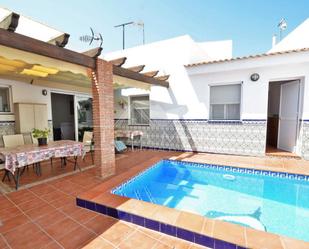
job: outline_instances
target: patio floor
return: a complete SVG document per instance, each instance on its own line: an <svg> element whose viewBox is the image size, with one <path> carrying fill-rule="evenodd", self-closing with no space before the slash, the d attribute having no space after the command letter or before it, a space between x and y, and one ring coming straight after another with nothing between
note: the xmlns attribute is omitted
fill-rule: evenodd
<svg viewBox="0 0 309 249"><path fill-rule="evenodd" d="M132 224L121 221L77 207L75 198L82 193L106 181L96 177L94 167L85 170L34 186L0 196L0 248L83 248L166 248L203 248L194 244L149 230ZM238 166L251 164L260 167L274 170L299 172L305 174L309 174L309 162L294 159L243 157L206 154L185 153L147 150L143 151L128 152L119 156L116 162L116 175L122 174L136 166L150 160L159 160L163 158L181 159L193 161L202 161L231 164ZM85 165L91 164L90 158L87 158Z"/></svg>
<svg viewBox="0 0 309 249"><path fill-rule="evenodd" d="M35 186L6 194L1 194L0 199L0 248L70 248L75 249L84 247L89 248L182 248L190 249L197 248L202 248L182 240L171 237L146 229L137 226L133 224L124 222L80 208L76 206L76 196L85 191L90 189L103 181L95 176L95 169L91 168L86 170L54 180L39 184ZM118 156L116 160L117 166L117 174L124 172L135 164L151 158L158 158L171 156L177 154L172 152L165 152L143 151L137 158L134 152L128 152L124 155ZM26 183L31 180L32 168L30 168L28 174L31 174L23 181ZM87 158L85 165L91 163L91 159ZM66 174L71 170L69 166L66 170ZM45 166L50 169L50 164ZM37 179L36 174L32 178ZM45 174L49 170L45 169Z"/></svg>

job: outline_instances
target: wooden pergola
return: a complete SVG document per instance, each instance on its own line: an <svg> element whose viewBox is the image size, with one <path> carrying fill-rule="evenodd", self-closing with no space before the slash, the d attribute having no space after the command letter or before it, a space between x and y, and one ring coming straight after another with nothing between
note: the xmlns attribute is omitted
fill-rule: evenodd
<svg viewBox="0 0 309 249"><path fill-rule="evenodd" d="M0 46L10 49L14 49L15 53L29 53L34 55L43 56L42 58L59 61L59 67L61 67L61 62L82 67L88 72L88 79L91 83L93 102L93 116L95 148L95 158L94 162L97 167L99 176L104 177L114 174L115 170L114 139L114 106L113 77L118 77L148 85L153 86L169 87L168 79L168 75L161 76L157 76L157 71L145 73L140 73L144 69L144 65L137 66L132 68L123 68L126 58L121 58L111 61L106 61L97 57L101 54L102 48L96 48L83 53L79 53L65 48L69 38L69 34L64 33L47 42L32 38L15 32L18 26L19 14L13 13L0 22ZM57 79L62 79L58 74ZM63 78L68 77L68 75L64 75ZM72 81L77 78L72 77ZM57 77L52 74L51 77Z"/></svg>

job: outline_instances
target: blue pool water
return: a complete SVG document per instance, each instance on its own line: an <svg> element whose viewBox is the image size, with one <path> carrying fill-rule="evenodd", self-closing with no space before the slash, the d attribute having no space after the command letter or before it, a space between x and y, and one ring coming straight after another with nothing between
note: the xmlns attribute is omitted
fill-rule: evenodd
<svg viewBox="0 0 309 249"><path fill-rule="evenodd" d="M283 173L278 173L212 165L164 160L113 190L114 194L125 196L177 209L196 213L210 218L219 219L270 232L291 237L309 242L309 178Z"/></svg>

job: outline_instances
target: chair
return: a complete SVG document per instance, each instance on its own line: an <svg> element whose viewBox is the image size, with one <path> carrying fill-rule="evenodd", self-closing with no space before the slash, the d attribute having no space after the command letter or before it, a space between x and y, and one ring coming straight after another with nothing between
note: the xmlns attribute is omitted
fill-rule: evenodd
<svg viewBox="0 0 309 249"><path fill-rule="evenodd" d="M13 148L18 146L23 145L25 144L23 135L21 134L16 134L14 135L3 135L3 139L4 147L9 148ZM4 181L6 177L7 177L10 182L9 172L10 173L9 171L5 169L5 173L3 177L2 181ZM2 163L1 165L1 169L3 167L4 169L4 163ZM21 176L23 173L25 168L24 168L21 173ZM28 170L28 165L26 167Z"/></svg>
<svg viewBox="0 0 309 249"><path fill-rule="evenodd" d="M118 153L124 152L127 148L127 147L124 143L124 142L120 140L116 140L114 141L115 147L115 151Z"/></svg>
<svg viewBox="0 0 309 249"><path fill-rule="evenodd" d="M16 134L14 135L3 135L3 137L4 147L9 148L15 147L26 144L24 142L24 138L22 134Z"/></svg>
<svg viewBox="0 0 309 249"><path fill-rule="evenodd" d="M94 147L93 140L93 132L85 131L83 135L83 141L82 141L84 145L84 149L82 158L84 161L84 158L87 152L90 152L91 153L92 163L94 163L93 150L93 145Z"/></svg>
<svg viewBox="0 0 309 249"><path fill-rule="evenodd" d="M31 136L32 144L38 145L38 139L34 137L32 132L31 131ZM53 159L51 156L50 160L52 171L53 169ZM36 166L37 169L39 166L39 171L40 169L40 164L39 162ZM38 168L36 171L37 175L40 175L40 172L38 172ZM48 139L49 141L49 138Z"/></svg>

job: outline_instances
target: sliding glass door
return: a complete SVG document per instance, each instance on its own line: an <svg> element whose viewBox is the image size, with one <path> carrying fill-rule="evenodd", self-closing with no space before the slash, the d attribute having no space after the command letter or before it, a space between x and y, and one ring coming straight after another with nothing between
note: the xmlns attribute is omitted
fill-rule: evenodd
<svg viewBox="0 0 309 249"><path fill-rule="evenodd" d="M82 96L76 95L76 114L77 127L78 141L82 141L84 132L87 131L92 131L93 129L93 118L92 113L93 115L92 108L92 98L88 96Z"/></svg>

